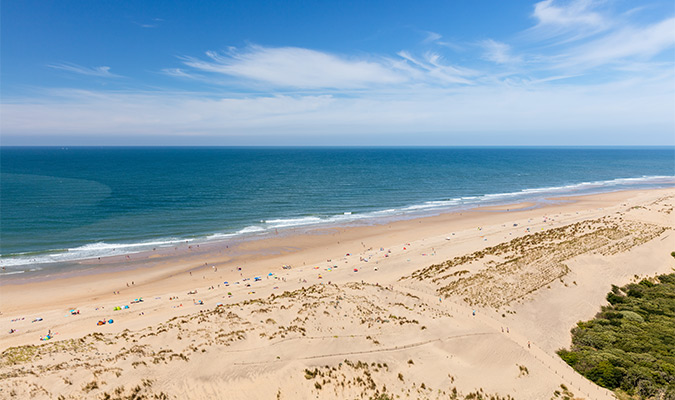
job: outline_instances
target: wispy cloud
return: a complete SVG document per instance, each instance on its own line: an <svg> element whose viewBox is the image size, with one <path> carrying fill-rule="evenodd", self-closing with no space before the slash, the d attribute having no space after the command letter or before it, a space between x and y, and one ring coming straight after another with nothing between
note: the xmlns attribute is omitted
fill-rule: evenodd
<svg viewBox="0 0 675 400"><path fill-rule="evenodd" d="M513 55L511 47L507 44L490 39L486 39L480 43L484 50L483 58L498 64L510 64L522 61L521 57Z"/></svg>
<svg viewBox="0 0 675 400"><path fill-rule="evenodd" d="M560 5L553 0L546 0L535 4L533 15L538 21L539 26L545 25L562 27L566 28L571 27L587 26L600 27L607 25L607 21L599 13L592 11L596 2L589 0L576 0L569 2L565 5Z"/></svg>
<svg viewBox="0 0 675 400"><path fill-rule="evenodd" d="M464 50L462 46L447 40L442 40L443 36L438 33L429 31L426 33L426 37L422 41L422 43L427 45L432 44L444 47L449 48L456 51L460 51Z"/></svg>
<svg viewBox="0 0 675 400"><path fill-rule="evenodd" d="M188 57L184 58L184 64L198 71L219 74L284 88L317 89L323 88L344 89L356 89L369 87L373 85L385 85L405 82L406 77L386 66L387 60L368 60L344 57L309 49L293 47L271 48L259 46L251 46L243 51L233 48L225 53L210 51L206 53L207 59Z"/></svg>
<svg viewBox="0 0 675 400"><path fill-rule="evenodd" d="M572 0L564 3L558 0L545 0L535 4L532 16L536 21L535 25L524 32L524 36L535 42L545 42L552 39L555 44L569 43L586 38L607 30L615 25L615 19L599 11L600 5L605 2L601 0Z"/></svg>
<svg viewBox="0 0 675 400"><path fill-rule="evenodd" d="M571 68L590 68L628 60L635 60L642 62L662 52L675 46L675 18L669 18L662 21L642 27L625 26L597 39L585 43L570 49L569 53L562 55L560 67Z"/></svg>
<svg viewBox="0 0 675 400"><path fill-rule="evenodd" d="M106 66L88 67L81 66L76 64L68 63L60 63L56 64L51 64L47 66L54 69L55 69L69 72L82 75L98 77L109 78L118 78L122 76L115 74L110 72L110 67Z"/></svg>
<svg viewBox="0 0 675 400"><path fill-rule="evenodd" d="M642 132L645 143L672 129L672 108L674 104L672 92L663 82L672 82L673 74L657 79L635 79L618 83L581 86L537 84L527 86L501 85L465 86L449 90L422 88L389 93L385 96L378 94L350 97L327 95L287 95L232 98L163 92L111 93L76 91L57 91L51 100L4 103L0 111L3 123L3 131L19 135L48 132L52 134L87 135L118 135L123 132L156 137L189 136L209 137L248 136L251 145L258 134L281 139L286 135L305 135L309 138L366 134L383 136L398 135L414 138L423 133L441 135L451 144L453 137L461 138L471 131L477 143L482 135L503 136L502 143L508 143L510 132L517 132L530 138L529 143L552 143L544 137L553 132L561 135L559 144L599 144L589 132L612 131L617 139L614 143L634 143L635 132Z"/></svg>
<svg viewBox="0 0 675 400"><path fill-rule="evenodd" d="M161 73L165 75L177 78L196 79L203 79L203 76L195 74L189 73L183 69L179 68L166 68L161 70Z"/></svg>
<svg viewBox="0 0 675 400"><path fill-rule="evenodd" d="M409 75L412 81L418 83L437 84L473 84L470 78L476 76L477 72L471 69L457 67L444 63L441 55L434 52L427 52L421 57L417 57L406 51L401 51L396 54L407 62L405 65L397 64L399 68L404 69Z"/></svg>
<svg viewBox="0 0 675 400"><path fill-rule="evenodd" d="M164 21L163 19L159 18L154 18L153 17L152 22L143 22L145 23L138 22L134 22L134 23L142 28L149 29L155 28L159 27L159 24Z"/></svg>
<svg viewBox="0 0 675 400"><path fill-rule="evenodd" d="M435 32L427 32L427 36L426 37L423 41L423 43L430 43L439 41L442 37L443 36Z"/></svg>
<svg viewBox="0 0 675 400"><path fill-rule="evenodd" d="M404 85L429 84L439 85L458 84L470 84L468 77L476 75L471 69L457 67L444 63L441 55L434 52L427 52L419 58L406 51L397 52L399 58L387 57L343 57L330 53L301 48L271 48L255 45L243 51L231 49L226 53L206 52L208 60L186 57L182 62L192 70L186 71L180 69L164 70L170 75L184 77L192 75L193 71L245 79L254 84L262 84L277 88L316 90L336 89L341 90L350 90L388 88Z"/></svg>

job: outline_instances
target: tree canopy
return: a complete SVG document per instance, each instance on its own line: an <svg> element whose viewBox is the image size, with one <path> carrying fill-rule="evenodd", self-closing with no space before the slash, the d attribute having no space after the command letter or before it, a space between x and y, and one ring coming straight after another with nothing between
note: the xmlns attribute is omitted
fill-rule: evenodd
<svg viewBox="0 0 675 400"><path fill-rule="evenodd" d="M593 320L579 322L572 330L572 345L570 350L564 349L559 350L558 354L577 371L597 384L606 388L623 392L635 399L675 399L675 274L670 274L620 287L612 285L612 291L606 296L610 305L603 307Z"/></svg>

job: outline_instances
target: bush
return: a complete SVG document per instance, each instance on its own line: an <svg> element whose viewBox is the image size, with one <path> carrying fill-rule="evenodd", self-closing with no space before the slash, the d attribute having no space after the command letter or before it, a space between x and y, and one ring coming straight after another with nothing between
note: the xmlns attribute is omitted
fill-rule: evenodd
<svg viewBox="0 0 675 400"><path fill-rule="evenodd" d="M593 320L578 323L572 330L572 346L570 350L562 349L558 351L559 356L577 371L599 385L611 389L620 389L635 399L660 398L675 398L675 274L661 275L655 280L644 280L637 284L630 284L623 287L612 286L612 291L606 296L610 305L603 307Z"/></svg>

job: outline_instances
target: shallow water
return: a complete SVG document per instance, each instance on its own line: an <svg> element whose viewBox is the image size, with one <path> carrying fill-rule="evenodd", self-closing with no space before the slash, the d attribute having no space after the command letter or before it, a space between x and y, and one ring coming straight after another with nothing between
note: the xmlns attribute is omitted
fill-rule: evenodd
<svg viewBox="0 0 675 400"><path fill-rule="evenodd" d="M488 204L505 203L546 197L638 188L669 187L675 184L675 149L670 148L309 148L23 148L0 147L0 262L8 273L49 267L50 263L140 251L188 240L207 240L259 234L277 229L331 223L366 223L374 218L393 218Z"/></svg>

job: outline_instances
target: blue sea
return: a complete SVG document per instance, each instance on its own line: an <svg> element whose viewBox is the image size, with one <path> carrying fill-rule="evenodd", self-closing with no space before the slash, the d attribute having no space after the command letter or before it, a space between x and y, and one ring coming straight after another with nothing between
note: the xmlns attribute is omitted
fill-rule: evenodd
<svg viewBox="0 0 675 400"><path fill-rule="evenodd" d="M576 195L628 189L675 187L675 149L671 147L651 148L271 148L81 147L1 147L0 155L0 263L6 270L1 274L15 274L33 270L48 270L51 266L87 258L126 254L187 241L198 242L260 236L276 230L327 225L373 224L381 221L469 208L481 205L543 199L548 196Z"/></svg>

